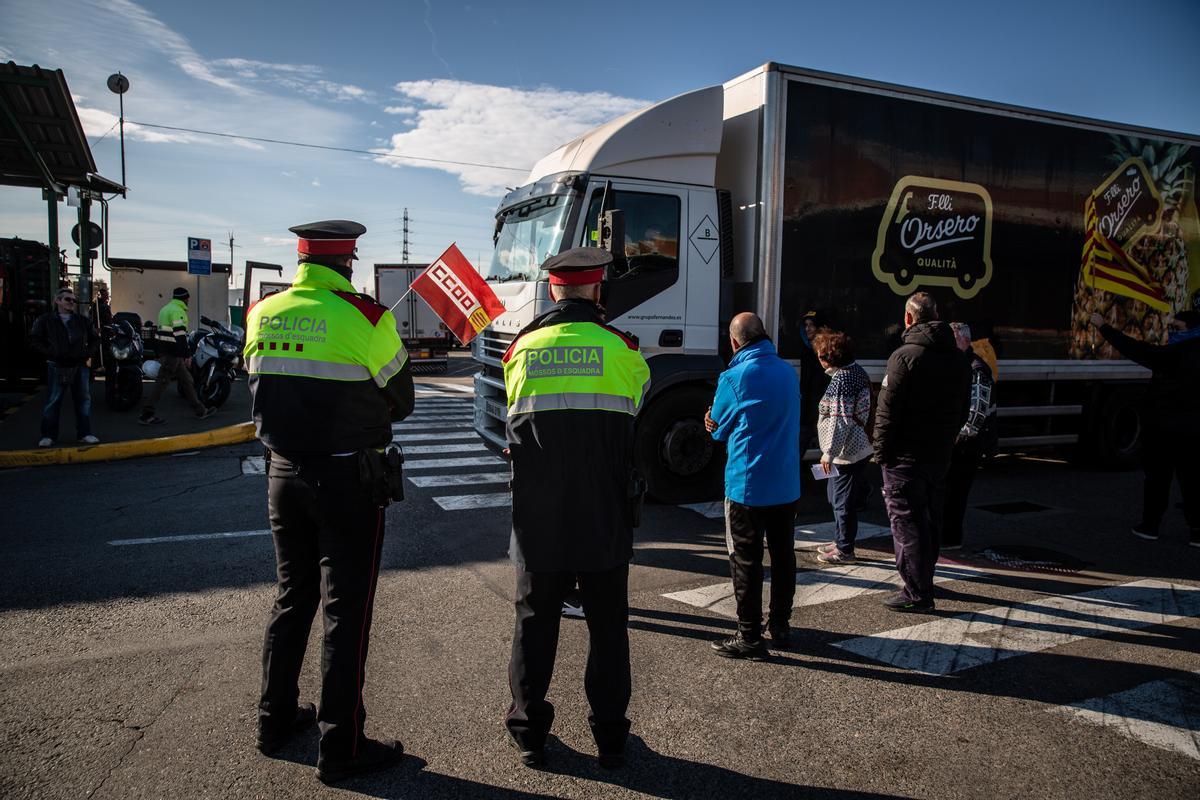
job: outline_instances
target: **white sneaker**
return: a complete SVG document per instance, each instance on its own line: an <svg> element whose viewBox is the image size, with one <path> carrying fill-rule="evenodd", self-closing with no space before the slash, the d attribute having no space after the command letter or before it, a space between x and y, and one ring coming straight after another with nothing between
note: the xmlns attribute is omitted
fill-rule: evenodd
<svg viewBox="0 0 1200 800"><path fill-rule="evenodd" d="M99 444L99 439L94 435L88 435L78 440L84 444Z"/></svg>
<svg viewBox="0 0 1200 800"><path fill-rule="evenodd" d="M564 602L563 604L561 613L563 617L579 619L585 619L585 614L581 606L572 605L570 602Z"/></svg>
<svg viewBox="0 0 1200 800"><path fill-rule="evenodd" d="M38 443L38 447L43 448L47 448L53 446L54 441L48 437L42 437Z"/></svg>

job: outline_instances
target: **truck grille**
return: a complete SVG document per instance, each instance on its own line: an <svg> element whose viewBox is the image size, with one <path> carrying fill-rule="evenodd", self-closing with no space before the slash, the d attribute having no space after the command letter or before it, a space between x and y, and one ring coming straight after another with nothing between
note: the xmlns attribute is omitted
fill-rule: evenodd
<svg viewBox="0 0 1200 800"><path fill-rule="evenodd" d="M504 355L514 338L513 334L495 332L489 329L484 331L480 336L475 354L477 359L485 363L491 361L498 364Z"/></svg>

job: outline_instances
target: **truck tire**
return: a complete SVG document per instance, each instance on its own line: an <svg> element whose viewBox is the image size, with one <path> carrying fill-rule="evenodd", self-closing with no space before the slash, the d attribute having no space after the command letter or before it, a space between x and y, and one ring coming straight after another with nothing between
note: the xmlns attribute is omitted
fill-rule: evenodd
<svg viewBox="0 0 1200 800"><path fill-rule="evenodd" d="M671 390L651 403L638 420L635 444L635 463L647 482L647 492L654 499L666 505L720 499L723 492L724 445L712 440L704 428L704 414L712 402L713 390L709 387L694 385Z"/></svg>
<svg viewBox="0 0 1200 800"><path fill-rule="evenodd" d="M1100 399L1098 413L1093 416L1089 429L1089 451L1098 466L1111 469L1128 468L1136 465L1141 448L1143 424L1140 406L1140 401L1143 393L1142 389L1124 388L1115 388Z"/></svg>

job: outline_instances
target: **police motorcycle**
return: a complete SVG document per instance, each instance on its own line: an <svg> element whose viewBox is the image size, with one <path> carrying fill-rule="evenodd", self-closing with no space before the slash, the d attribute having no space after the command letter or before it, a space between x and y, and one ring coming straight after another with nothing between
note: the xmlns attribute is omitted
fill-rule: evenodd
<svg viewBox="0 0 1200 800"><path fill-rule="evenodd" d="M140 401L143 391L143 371L144 349L143 340L138 330L138 318L136 314L121 312L114 315L113 322L101 327L102 359L105 375L105 402L113 411L124 411L133 407Z"/></svg>
<svg viewBox="0 0 1200 800"><path fill-rule="evenodd" d="M236 376L235 372L241 365L245 336L240 326L229 328L217 321L201 316L199 321L209 329L200 328L189 335L189 348L192 353L191 371L197 395L201 402L210 407L219 407L228 399Z"/></svg>

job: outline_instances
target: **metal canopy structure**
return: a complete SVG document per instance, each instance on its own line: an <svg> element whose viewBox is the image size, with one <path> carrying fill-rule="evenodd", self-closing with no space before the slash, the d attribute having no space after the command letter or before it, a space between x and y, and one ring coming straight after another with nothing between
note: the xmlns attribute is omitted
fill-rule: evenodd
<svg viewBox="0 0 1200 800"><path fill-rule="evenodd" d="M96 166L62 71L23 66L10 62L0 65L0 185L39 187L61 191L70 186L87 187L96 170ZM104 181L111 186L117 186L110 181Z"/></svg>
<svg viewBox="0 0 1200 800"><path fill-rule="evenodd" d="M58 203L65 195L78 193L80 240L80 293L85 303L90 301L92 248L101 243L88 241L90 206L93 199L103 202L105 193L126 195L126 186L96 174L97 168L63 72L10 62L0 65L0 186L22 186L42 189L47 206L51 278L51 298L57 287L55 277L61 270L58 235Z"/></svg>

